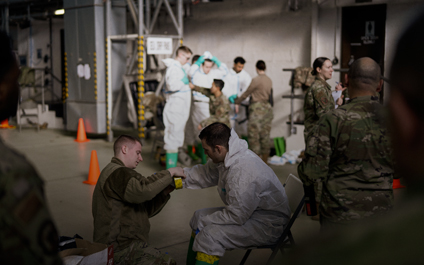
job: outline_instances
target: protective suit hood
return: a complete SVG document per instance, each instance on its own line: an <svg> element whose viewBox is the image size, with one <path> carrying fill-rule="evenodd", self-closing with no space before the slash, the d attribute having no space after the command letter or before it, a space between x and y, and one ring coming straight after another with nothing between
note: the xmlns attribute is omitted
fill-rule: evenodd
<svg viewBox="0 0 424 265"><path fill-rule="evenodd" d="M248 145L246 141L239 138L237 134L234 129L231 129L231 135L229 141L229 149L224 160L224 166L227 167L231 166L236 160L237 159L236 154L240 152L244 152L248 149Z"/></svg>

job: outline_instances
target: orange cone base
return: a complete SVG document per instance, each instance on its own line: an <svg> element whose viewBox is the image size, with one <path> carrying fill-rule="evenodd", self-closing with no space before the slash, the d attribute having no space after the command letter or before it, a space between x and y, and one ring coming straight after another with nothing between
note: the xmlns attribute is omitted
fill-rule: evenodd
<svg viewBox="0 0 424 265"><path fill-rule="evenodd" d="M87 180L88 181L83 181L84 184L95 185L96 185L97 181L95 182Z"/></svg>
<svg viewBox="0 0 424 265"><path fill-rule="evenodd" d="M16 127L17 126L12 126L8 124L8 119L5 119L7 120L2 121L0 125L0 129L15 129Z"/></svg>
<svg viewBox="0 0 424 265"><path fill-rule="evenodd" d="M16 126L6 125L8 126L2 125L0 125L0 129L16 129Z"/></svg>
<svg viewBox="0 0 424 265"><path fill-rule="evenodd" d="M79 143L85 142L89 142L90 140L89 139L81 140L76 139L73 141L77 142L81 142Z"/></svg>
<svg viewBox="0 0 424 265"><path fill-rule="evenodd" d="M393 189L406 188L406 186L401 185L400 180L401 179L393 179L393 186L392 184Z"/></svg>
<svg viewBox="0 0 424 265"><path fill-rule="evenodd" d="M100 170L97 156L97 152L94 150L92 150L91 155L89 172L87 181L83 181L83 183L91 185L96 185L97 182L100 174Z"/></svg>
<svg viewBox="0 0 424 265"><path fill-rule="evenodd" d="M87 139L85 130L84 123L82 118L80 118L78 124L77 139L73 140L76 142L82 143L83 142L87 142L90 140L88 139Z"/></svg>

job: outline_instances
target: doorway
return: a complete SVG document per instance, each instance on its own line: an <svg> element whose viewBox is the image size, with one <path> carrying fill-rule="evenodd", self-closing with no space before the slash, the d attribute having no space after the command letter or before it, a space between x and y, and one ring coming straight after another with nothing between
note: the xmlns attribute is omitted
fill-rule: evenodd
<svg viewBox="0 0 424 265"><path fill-rule="evenodd" d="M386 11L387 7L386 4L374 5L348 7L342 7L342 45L341 68L348 68L353 61L362 57L369 57L375 60L380 65L383 77L384 75L385 40ZM384 86L380 94L380 100L383 101L384 95ZM340 78L344 79L344 75Z"/></svg>

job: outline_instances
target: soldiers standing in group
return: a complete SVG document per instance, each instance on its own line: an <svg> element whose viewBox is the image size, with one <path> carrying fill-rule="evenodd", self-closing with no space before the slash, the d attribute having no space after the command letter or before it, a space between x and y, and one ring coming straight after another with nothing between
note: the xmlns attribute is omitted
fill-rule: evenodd
<svg viewBox="0 0 424 265"><path fill-rule="evenodd" d="M353 63L346 78L351 100L346 104L336 109L330 110L322 116L318 124L313 129L309 135L305 152L305 157L298 168L299 176L307 186L319 180L323 183L322 197L320 204L320 219L322 230L348 225L357 220L382 214L392 209L393 199L392 183L393 179L393 173L392 150L387 130L382 118L382 113L383 106L378 102L377 92L381 90L382 84L380 66L370 58L360 58Z"/></svg>

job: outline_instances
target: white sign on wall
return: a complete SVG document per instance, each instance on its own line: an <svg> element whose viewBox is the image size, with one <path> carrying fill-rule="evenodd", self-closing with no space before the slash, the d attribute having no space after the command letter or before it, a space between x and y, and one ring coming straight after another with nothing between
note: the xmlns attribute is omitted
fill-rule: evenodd
<svg viewBox="0 0 424 265"><path fill-rule="evenodd" d="M147 40L147 53L150 54L172 54L172 38L161 38L149 37Z"/></svg>

